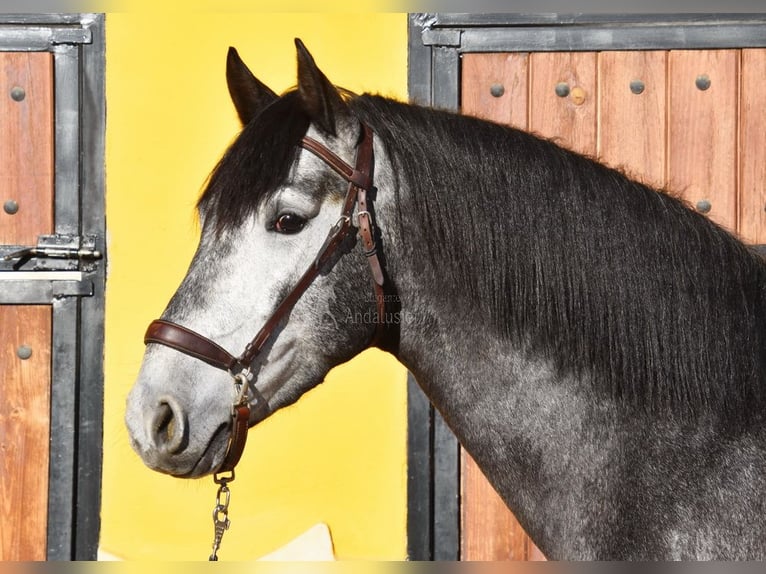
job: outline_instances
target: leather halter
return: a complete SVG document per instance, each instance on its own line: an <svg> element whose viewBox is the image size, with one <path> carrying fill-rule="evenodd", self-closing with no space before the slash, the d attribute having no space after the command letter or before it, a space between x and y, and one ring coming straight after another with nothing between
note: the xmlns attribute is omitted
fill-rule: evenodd
<svg viewBox="0 0 766 574"><path fill-rule="evenodd" d="M233 377L238 396L232 411L232 429L224 460L216 471L216 482L218 473L230 472L232 476L221 480L232 480L233 471L243 452L251 419L253 425L271 412L267 402L252 382L251 366L280 323L288 314L319 273L332 258L352 229L357 229L371 270L377 308L376 329L370 346L380 345L388 326L385 317L386 300L383 269L378 255L371 200L367 193L373 191L373 131L362 123L362 138L357 149L355 163L352 167L318 141L306 136L301 140L301 147L320 158L349 184L339 219L331 229L311 266L307 269L291 291L279 304L267 321L237 358L213 341L188 328L162 319L153 321L149 326L144 338L145 344L154 343L165 345L227 372ZM358 228L354 226L353 215L355 206ZM255 398L255 410L251 412L251 398Z"/></svg>

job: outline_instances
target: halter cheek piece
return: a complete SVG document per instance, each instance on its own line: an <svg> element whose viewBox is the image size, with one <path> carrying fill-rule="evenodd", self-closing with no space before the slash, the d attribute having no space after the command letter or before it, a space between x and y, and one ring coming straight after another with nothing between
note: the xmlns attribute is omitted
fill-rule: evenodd
<svg viewBox="0 0 766 574"><path fill-rule="evenodd" d="M238 395L232 410L232 428L224 460L216 471L216 482L233 479L233 471L243 452L251 419L254 424L268 415L270 410L267 402L252 382L252 364L271 337L279 323L285 318L325 265L334 255L352 229L358 230L371 271L377 307L376 330L370 346L381 345L389 325L385 319L386 296L384 289L384 273L378 254L371 203L368 193L373 189L373 132L362 123L362 139L357 148L355 166L351 166L322 144L307 136L302 139L301 146L319 158L349 183L340 217L328 234L313 263L305 272L291 291L279 304L273 313L240 356L236 357L211 340L183 326L164 320L155 320L149 325L143 342L162 344L227 372L232 376ZM358 227L354 226L352 215L356 206ZM228 472L232 475L219 479L218 474ZM256 405L251 413L252 398Z"/></svg>

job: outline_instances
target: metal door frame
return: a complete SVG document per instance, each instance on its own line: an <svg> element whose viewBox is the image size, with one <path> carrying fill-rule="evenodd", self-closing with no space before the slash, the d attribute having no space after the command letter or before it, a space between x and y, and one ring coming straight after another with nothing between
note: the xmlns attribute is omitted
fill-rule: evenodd
<svg viewBox="0 0 766 574"><path fill-rule="evenodd" d="M408 34L408 88L410 100L414 103L456 111L460 109L460 58L463 53L506 52L708 49L766 47L766 14L509 14L414 13L409 15ZM408 381L408 557L412 560L455 560L460 558L460 460L457 440L430 404L410 373ZM669 0L670 8L680 3Z"/></svg>
<svg viewBox="0 0 766 574"><path fill-rule="evenodd" d="M95 263L53 262L44 269L33 263L31 271L10 271L7 264L0 268L0 304L52 305L52 343L49 482L46 556L50 560L91 560L96 558L99 536L102 463L104 311L105 258ZM105 130L105 43L103 14L1 14L0 19L0 51L51 52L54 60L54 136L55 164L54 187L54 231L57 236L93 236L98 250L105 254L104 142Z"/></svg>

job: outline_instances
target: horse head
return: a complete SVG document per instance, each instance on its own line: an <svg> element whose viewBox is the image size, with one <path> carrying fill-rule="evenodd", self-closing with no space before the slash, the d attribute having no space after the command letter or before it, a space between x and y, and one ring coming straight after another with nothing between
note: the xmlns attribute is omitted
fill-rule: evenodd
<svg viewBox="0 0 766 574"><path fill-rule="evenodd" d="M243 128L213 172L198 205L202 237L186 275L161 317L147 332L147 346L140 372L128 399L126 421L134 448L149 467L177 476L196 477L219 470L227 454L233 404L245 404L250 425L288 404L322 381L328 370L368 347L376 333L376 321L364 320L380 310L382 271L366 262L380 238L373 226L372 135L351 110L346 101L348 95L332 86L301 42L296 40L298 63L297 89L278 96L251 73L233 48L228 51L227 84ZM382 150L376 150L376 170L380 170ZM365 145L369 157L359 159ZM355 233L367 225L368 235ZM235 360L236 354L245 347L248 351ZM225 358L212 360L210 354Z"/></svg>

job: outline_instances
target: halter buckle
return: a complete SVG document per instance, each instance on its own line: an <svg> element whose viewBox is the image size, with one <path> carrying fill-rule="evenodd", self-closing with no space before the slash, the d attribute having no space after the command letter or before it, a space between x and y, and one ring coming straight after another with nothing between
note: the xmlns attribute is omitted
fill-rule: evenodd
<svg viewBox="0 0 766 574"><path fill-rule="evenodd" d="M349 225L353 223L351 219L348 215L343 214L331 228L323 244L319 250L314 261L314 266L318 269L325 263L325 259L329 246L334 242L338 235L342 233Z"/></svg>
<svg viewBox="0 0 766 574"><path fill-rule="evenodd" d="M373 222L371 213L367 210L359 210L354 215L354 223L355 227L360 228L360 217L365 216L372 227Z"/></svg>

